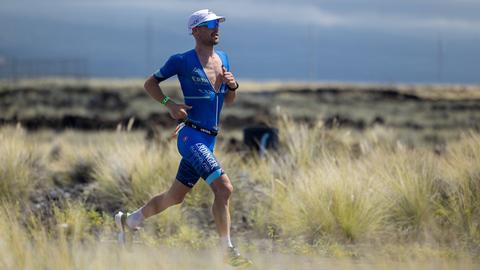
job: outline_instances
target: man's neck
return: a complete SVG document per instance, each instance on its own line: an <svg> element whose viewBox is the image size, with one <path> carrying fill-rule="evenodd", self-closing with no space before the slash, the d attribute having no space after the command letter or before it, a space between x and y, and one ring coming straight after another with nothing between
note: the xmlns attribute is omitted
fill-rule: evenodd
<svg viewBox="0 0 480 270"><path fill-rule="evenodd" d="M212 46L203 46L198 44L195 46L195 50L198 56L202 58L208 58L213 56L214 54L214 47Z"/></svg>

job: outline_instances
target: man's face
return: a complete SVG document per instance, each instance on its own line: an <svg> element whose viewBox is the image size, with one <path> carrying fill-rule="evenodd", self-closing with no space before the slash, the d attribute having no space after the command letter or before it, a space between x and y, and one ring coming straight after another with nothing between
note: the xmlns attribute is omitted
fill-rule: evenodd
<svg viewBox="0 0 480 270"><path fill-rule="evenodd" d="M218 25L214 28L210 28L206 26L198 26L194 28L193 29L192 33L197 41L204 45L211 46L213 46L219 43L219 30Z"/></svg>

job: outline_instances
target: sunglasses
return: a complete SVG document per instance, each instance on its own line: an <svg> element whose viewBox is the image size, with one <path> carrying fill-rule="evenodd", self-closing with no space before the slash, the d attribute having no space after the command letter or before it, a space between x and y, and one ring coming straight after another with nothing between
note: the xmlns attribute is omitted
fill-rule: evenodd
<svg viewBox="0 0 480 270"><path fill-rule="evenodd" d="M204 22L196 26L199 27L208 27L206 28L211 29L218 28L219 24L219 20L217 19L218 20L213 20Z"/></svg>

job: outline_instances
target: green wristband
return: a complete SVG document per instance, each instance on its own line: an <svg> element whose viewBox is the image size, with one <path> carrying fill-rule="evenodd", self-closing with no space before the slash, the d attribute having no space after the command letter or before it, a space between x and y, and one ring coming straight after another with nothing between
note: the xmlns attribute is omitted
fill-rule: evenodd
<svg viewBox="0 0 480 270"><path fill-rule="evenodd" d="M166 105L167 101L168 102L170 98L169 96L165 96L165 98L160 102L164 105Z"/></svg>

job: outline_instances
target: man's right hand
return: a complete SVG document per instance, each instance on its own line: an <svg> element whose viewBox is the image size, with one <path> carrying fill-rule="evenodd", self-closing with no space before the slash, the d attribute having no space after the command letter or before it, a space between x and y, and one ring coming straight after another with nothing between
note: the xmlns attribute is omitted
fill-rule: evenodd
<svg viewBox="0 0 480 270"><path fill-rule="evenodd" d="M181 120L186 119L188 114L187 111L188 110L192 108L193 107L183 104L177 104L172 101L171 101L167 103L167 107L172 118L173 118L176 120Z"/></svg>

